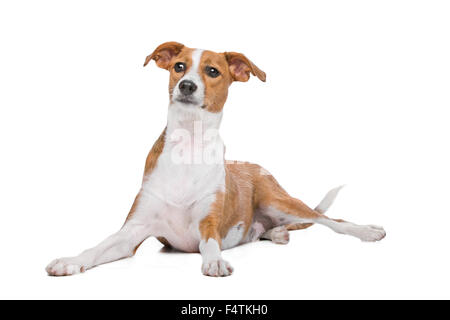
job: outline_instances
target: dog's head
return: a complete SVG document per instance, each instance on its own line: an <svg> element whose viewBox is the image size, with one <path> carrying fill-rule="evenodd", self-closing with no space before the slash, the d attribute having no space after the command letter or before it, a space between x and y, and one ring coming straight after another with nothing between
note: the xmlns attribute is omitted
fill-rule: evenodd
<svg viewBox="0 0 450 320"><path fill-rule="evenodd" d="M231 52L218 53L210 51L189 48L177 42L166 42L157 47L153 53L146 57L144 66L154 59L158 67L168 70L170 73L169 90L171 103L177 102L191 108L202 108L211 112L221 112L227 97L229 87L233 81L248 81L250 74L256 76L262 81L266 81L266 74L241 53Z"/></svg>

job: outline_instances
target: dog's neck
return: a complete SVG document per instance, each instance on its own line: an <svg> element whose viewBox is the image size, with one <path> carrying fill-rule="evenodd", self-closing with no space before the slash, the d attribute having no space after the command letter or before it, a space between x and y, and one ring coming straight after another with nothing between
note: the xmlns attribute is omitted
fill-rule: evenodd
<svg viewBox="0 0 450 320"><path fill-rule="evenodd" d="M168 113L168 118L166 130L166 141L165 148L180 161L185 164L202 164L215 165L224 163L224 156L225 148L222 140L219 134L219 129L222 117L222 113L213 113L196 106L186 105L179 103L170 103Z"/></svg>
<svg viewBox="0 0 450 320"><path fill-rule="evenodd" d="M173 133L177 130L185 130L193 135L200 134L197 132L201 127L202 133L201 131L202 136L207 135L211 135L214 130L218 136L218 131L220 127L222 116L222 112L217 113L213 113L197 106L186 105L178 102L174 102L169 105L167 125L167 132L169 135Z"/></svg>

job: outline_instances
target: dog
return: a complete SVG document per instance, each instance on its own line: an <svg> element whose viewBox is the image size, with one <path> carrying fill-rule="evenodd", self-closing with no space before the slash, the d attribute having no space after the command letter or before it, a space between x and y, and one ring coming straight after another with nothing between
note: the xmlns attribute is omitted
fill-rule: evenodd
<svg viewBox="0 0 450 320"><path fill-rule="evenodd" d="M235 81L247 82L252 74L265 83L266 74L243 54L234 52L217 53L212 51L189 48L177 42L166 42L157 47L145 60L144 67L153 59L157 66L170 71L168 120L166 127L151 149L146 160L142 186L121 229L98 245L74 257L53 260L45 269L50 276L65 276L80 273L102 264L133 256L142 242L152 235L166 246L185 252L199 252L202 257L202 273L207 276L219 277L232 275L233 267L222 258L220 251L264 238L279 244L286 244L289 240L289 231L303 229L315 224L323 224L338 233L350 235L365 241L379 241L387 235L382 227L374 225L359 225L339 219L332 219L323 215L333 202L340 188L332 189L314 210L301 201L292 197L280 186L272 175L257 164L224 160L225 146L218 132L230 85Z"/></svg>

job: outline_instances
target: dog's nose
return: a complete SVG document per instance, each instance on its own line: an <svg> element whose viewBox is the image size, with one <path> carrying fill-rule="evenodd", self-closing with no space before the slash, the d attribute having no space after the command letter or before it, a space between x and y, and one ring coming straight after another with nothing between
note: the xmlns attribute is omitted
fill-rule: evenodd
<svg viewBox="0 0 450 320"><path fill-rule="evenodd" d="M182 94L186 95L190 95L197 90L197 86L193 81L189 80L184 80L179 84L179 88Z"/></svg>

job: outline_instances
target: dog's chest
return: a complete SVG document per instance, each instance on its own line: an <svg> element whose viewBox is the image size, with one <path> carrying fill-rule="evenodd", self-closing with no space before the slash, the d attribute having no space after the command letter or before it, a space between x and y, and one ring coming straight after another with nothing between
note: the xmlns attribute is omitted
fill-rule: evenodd
<svg viewBox="0 0 450 320"><path fill-rule="evenodd" d="M164 211L154 217L152 222L155 227L155 236L165 238L173 248L186 252L198 252L200 237L198 227L199 221L201 217L201 213L187 208L180 208L167 205L166 206Z"/></svg>
<svg viewBox="0 0 450 320"><path fill-rule="evenodd" d="M165 147L158 159L157 164L143 184L143 195L150 195L157 203L158 211L150 210L149 223L153 224L154 236L163 237L174 247L180 250L190 252L196 252L200 241L199 224L202 219L207 216L212 203L215 201L217 192L224 190L225 180L225 168L223 163L204 164L206 163L192 164L177 163L173 157L172 149Z"/></svg>
<svg viewBox="0 0 450 320"><path fill-rule="evenodd" d="M153 194L166 203L175 207L188 207L206 196L213 194L222 189L225 183L225 168L223 163L204 164L204 163L194 164L177 163L174 159L171 149L165 148L158 160L156 167L143 184L144 190Z"/></svg>

